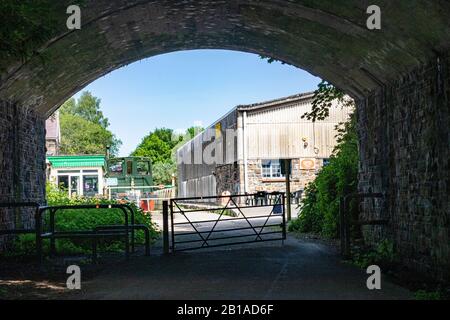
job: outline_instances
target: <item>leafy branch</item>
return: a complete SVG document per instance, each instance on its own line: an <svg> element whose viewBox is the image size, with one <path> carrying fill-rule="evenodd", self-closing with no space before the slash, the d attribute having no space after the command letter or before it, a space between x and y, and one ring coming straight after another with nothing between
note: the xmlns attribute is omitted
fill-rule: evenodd
<svg viewBox="0 0 450 320"><path fill-rule="evenodd" d="M352 99L346 96L344 92L325 80L322 80L319 84L317 89L314 91L314 95L312 104L312 108L311 112L307 112L302 115L302 119L306 119L315 122L318 120L325 120L329 115L330 110L335 100L342 107L352 107L354 103ZM261 60L266 60L270 64L274 62L279 62L282 64L288 64L285 62L269 56L260 55Z"/></svg>
<svg viewBox="0 0 450 320"><path fill-rule="evenodd" d="M302 114L302 119L310 120L314 122L318 120L325 120L329 115L330 109L335 101L343 107L353 107L353 100L347 96L345 94L343 91L337 88L330 83L324 80L322 80L319 84L317 89L315 90L312 104L312 108L311 112L306 112L303 116Z"/></svg>
<svg viewBox="0 0 450 320"><path fill-rule="evenodd" d="M287 62L276 59L272 57L263 55L259 55L260 59L265 60L270 64L274 62L278 62L284 65L284 64L288 64Z"/></svg>

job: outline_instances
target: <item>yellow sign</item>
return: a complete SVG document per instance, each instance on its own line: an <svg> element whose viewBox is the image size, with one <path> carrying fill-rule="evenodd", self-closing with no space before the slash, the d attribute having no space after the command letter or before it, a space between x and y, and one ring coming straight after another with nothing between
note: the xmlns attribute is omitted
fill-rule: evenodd
<svg viewBox="0 0 450 320"><path fill-rule="evenodd" d="M215 127L215 138L218 139L221 137L221 124L220 122L216 124Z"/></svg>

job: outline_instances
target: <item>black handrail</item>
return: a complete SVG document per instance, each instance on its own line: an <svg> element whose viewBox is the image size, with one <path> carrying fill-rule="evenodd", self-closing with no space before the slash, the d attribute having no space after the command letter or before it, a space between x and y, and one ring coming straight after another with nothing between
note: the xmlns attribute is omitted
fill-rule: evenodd
<svg viewBox="0 0 450 320"><path fill-rule="evenodd" d="M129 232L130 232L128 217L128 211L132 212L132 220L134 220L134 212L131 207L125 204L97 204L93 205L72 205L50 206L44 206L39 208L36 213L35 218L36 242L36 253L39 264L41 263L43 258L42 239L43 241L42 218L44 213L48 211L50 214L50 233L45 236L50 238L51 244L50 251L52 255L55 251L55 215L58 210L69 210L92 209L119 209L123 212L125 219L124 225L125 237L125 254L127 259L129 258L130 250ZM72 232L74 238L77 238L76 232ZM66 233L70 235L71 231Z"/></svg>

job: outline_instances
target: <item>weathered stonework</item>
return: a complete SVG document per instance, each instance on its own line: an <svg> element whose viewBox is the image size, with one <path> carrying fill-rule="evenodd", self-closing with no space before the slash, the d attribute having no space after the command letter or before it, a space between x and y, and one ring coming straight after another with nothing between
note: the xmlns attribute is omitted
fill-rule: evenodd
<svg viewBox="0 0 450 320"><path fill-rule="evenodd" d="M390 220L389 226L374 226L365 228L365 235L368 242L375 244L384 238L393 241L397 254L405 266L438 279L450 279L450 231L449 184L449 155L450 63L449 55L445 55L424 67L418 69L389 86L383 88L363 101L359 102L358 113L360 144L360 158L359 191L364 192L383 192L386 196L386 200L368 200L363 203L363 214L365 219L386 218Z"/></svg>
<svg viewBox="0 0 450 320"><path fill-rule="evenodd" d="M221 196L224 192L228 192L231 194L241 194L240 182L240 178L241 174L240 173L242 170L242 166L235 162L236 163L223 165L215 168L214 173L216 180L216 194Z"/></svg>
<svg viewBox="0 0 450 320"><path fill-rule="evenodd" d="M224 192L229 192L232 194L242 194L244 189L244 168L243 164L234 163L217 167L214 171L217 183L217 194L220 195ZM280 191L284 192L286 188L285 178L262 178L262 160L248 160L248 188L247 192L251 194L261 191L273 192L274 191ZM292 162L291 189L292 192L303 190L308 184L314 180L321 167L323 166L323 159L316 159L315 169L311 170L305 170L300 168L300 159L293 159Z"/></svg>
<svg viewBox="0 0 450 320"><path fill-rule="evenodd" d="M248 165L248 176L249 180L248 185L249 189L249 193L254 193L258 191L266 191L270 192L277 191L285 191L286 187L285 178L262 178L262 164L261 160L249 160ZM314 180L323 163L323 159L316 159L315 169L311 170L304 170L300 168L300 159L293 159L292 162L291 189L291 193L300 190L304 190L307 185Z"/></svg>
<svg viewBox="0 0 450 320"><path fill-rule="evenodd" d="M15 104L3 101L0 101L0 173L1 177L0 182L0 202L16 202L35 201L43 204L45 197L45 134L44 119L32 109L28 108L23 108ZM0 209L0 229L25 228L32 228L34 223L32 210L22 210ZM0 252L5 249L7 235L0 238Z"/></svg>
<svg viewBox="0 0 450 320"><path fill-rule="evenodd" d="M0 69L6 71L0 73L0 97L7 100L18 101L25 105L37 103L40 112L49 115L68 98L87 84L109 72L135 61L159 54L188 49L225 49L238 50L271 56L299 67L334 83L356 98L362 98L383 83L387 83L432 58L436 51L450 47L450 3L446 1L418 1L412 9L410 0L389 1L385 0L376 1L383 11L383 32L369 30L366 26L368 2L358 0L336 1L314 1L306 0L290 1L268 0L253 1L243 0L160 0L154 1L132 0L85 0L82 6L82 25L80 30L68 30L66 26L67 15L66 10L73 0L52 1L51 14L57 20L55 28L48 40L32 49L40 53L25 61L19 56L0 60Z"/></svg>

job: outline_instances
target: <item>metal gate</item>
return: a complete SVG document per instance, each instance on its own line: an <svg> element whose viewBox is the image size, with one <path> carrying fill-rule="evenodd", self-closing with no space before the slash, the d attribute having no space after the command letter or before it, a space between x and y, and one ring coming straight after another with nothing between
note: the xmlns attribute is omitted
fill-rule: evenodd
<svg viewBox="0 0 450 320"><path fill-rule="evenodd" d="M206 197L198 197L171 199L169 204L171 231L171 248L173 252L243 244L261 242L286 240L285 197L283 193L258 193L250 195L233 195Z"/></svg>

